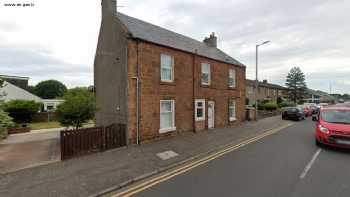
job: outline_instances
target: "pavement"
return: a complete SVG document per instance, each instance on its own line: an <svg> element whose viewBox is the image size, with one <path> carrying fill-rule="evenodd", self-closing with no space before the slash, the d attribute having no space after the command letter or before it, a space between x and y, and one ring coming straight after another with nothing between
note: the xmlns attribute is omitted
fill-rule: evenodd
<svg viewBox="0 0 350 197"><path fill-rule="evenodd" d="M60 135L60 130L58 129L49 129L51 130L46 129L44 130L35 130L28 133L16 134L10 135L5 139L1 141L0 140L0 145L6 145L15 144L32 142L39 141L48 140L59 139Z"/></svg>
<svg viewBox="0 0 350 197"><path fill-rule="evenodd" d="M169 197L188 196L238 196L242 197L263 196L278 197L282 196L295 197L308 197L312 196L325 197L331 196L344 197L350 196L350 184L349 180L350 174L349 166L350 160L350 155L349 151L331 148L320 148L315 145L314 129L316 124L309 119L305 121L297 122L292 126L284 129L277 133L228 153L216 159L206 163L186 172L160 182L152 187L151 186L133 196L144 197L156 197L165 196Z"/></svg>
<svg viewBox="0 0 350 197"><path fill-rule="evenodd" d="M280 119L280 116L277 116L260 120L256 122L248 122L234 128L214 129L197 133L186 132L173 137L168 138L139 145L133 145L126 147L62 162L59 162L0 175L0 196L12 197L27 196L72 196L76 197L83 196L92 196L116 189L151 176L180 164L206 155L221 149L227 145L237 143L265 132L270 129L291 123Z"/></svg>
<svg viewBox="0 0 350 197"><path fill-rule="evenodd" d="M59 145L60 130L56 129L52 129L48 130L34 130L29 133L17 134L9 135L7 139L0 141L0 173L2 174L16 171L27 168L32 168L32 167L60 161L60 143Z"/></svg>

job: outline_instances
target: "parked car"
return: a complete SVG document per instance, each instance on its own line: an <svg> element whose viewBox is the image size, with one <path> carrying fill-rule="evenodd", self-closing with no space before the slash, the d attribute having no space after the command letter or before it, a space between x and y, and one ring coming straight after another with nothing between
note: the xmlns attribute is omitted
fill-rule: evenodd
<svg viewBox="0 0 350 197"><path fill-rule="evenodd" d="M319 109L316 105L314 106L310 106L310 107L312 111L312 115L317 114L318 114L319 110Z"/></svg>
<svg viewBox="0 0 350 197"><path fill-rule="evenodd" d="M311 108L309 106L305 105L299 105L296 107L302 108L305 115L305 117L307 117L312 116L312 112L313 113Z"/></svg>
<svg viewBox="0 0 350 197"><path fill-rule="evenodd" d="M315 122L317 120L315 138L316 136L316 145L326 145L333 146L337 147L350 148L350 107L338 106L330 106L328 107L324 107L320 108L320 113L312 118Z"/></svg>
<svg viewBox="0 0 350 197"><path fill-rule="evenodd" d="M304 120L305 118L305 116L304 109L299 107L288 107L284 108L284 109L282 113L282 119L286 120L289 119L300 121L300 120Z"/></svg>

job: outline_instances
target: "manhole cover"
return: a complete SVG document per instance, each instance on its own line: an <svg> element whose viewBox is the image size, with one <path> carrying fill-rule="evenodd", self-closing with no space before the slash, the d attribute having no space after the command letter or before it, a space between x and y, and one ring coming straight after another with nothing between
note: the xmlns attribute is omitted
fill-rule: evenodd
<svg viewBox="0 0 350 197"><path fill-rule="evenodd" d="M170 150L168 151L167 151L155 154L160 158L160 159L165 160L178 156L179 155L175 152Z"/></svg>

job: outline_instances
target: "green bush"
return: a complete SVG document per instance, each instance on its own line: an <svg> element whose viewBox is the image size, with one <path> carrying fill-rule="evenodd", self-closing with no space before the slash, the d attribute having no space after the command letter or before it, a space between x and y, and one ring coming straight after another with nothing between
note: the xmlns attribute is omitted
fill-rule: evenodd
<svg viewBox="0 0 350 197"><path fill-rule="evenodd" d="M14 100L3 104L2 109L6 112L13 118L16 123L27 123L31 121L33 116L38 112L41 106L41 104L34 101L18 100Z"/></svg>
<svg viewBox="0 0 350 197"><path fill-rule="evenodd" d="M259 102L258 103L258 110L265 110L264 104ZM254 104L251 106L255 108L256 105Z"/></svg>
<svg viewBox="0 0 350 197"><path fill-rule="evenodd" d="M6 138L8 134L7 130L8 128L13 126L15 124L12 121L12 119L7 113L0 109L0 139Z"/></svg>
<svg viewBox="0 0 350 197"><path fill-rule="evenodd" d="M293 103L284 101L285 102L283 102L279 104L278 105L279 108L290 107L295 106Z"/></svg>
<svg viewBox="0 0 350 197"><path fill-rule="evenodd" d="M278 106L276 102L268 102L263 105L265 110L272 111L277 109L278 107Z"/></svg>
<svg viewBox="0 0 350 197"><path fill-rule="evenodd" d="M82 127L83 124L94 118L94 116L96 109L94 95L90 92L89 92L87 88L75 88L68 91L64 96L65 102L58 106L56 112L57 112L60 124L67 127L72 126L76 128Z"/></svg>

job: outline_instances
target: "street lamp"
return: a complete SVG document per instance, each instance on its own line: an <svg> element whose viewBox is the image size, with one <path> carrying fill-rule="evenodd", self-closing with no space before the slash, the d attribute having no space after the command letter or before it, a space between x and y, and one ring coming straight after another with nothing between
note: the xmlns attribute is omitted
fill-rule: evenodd
<svg viewBox="0 0 350 197"><path fill-rule="evenodd" d="M256 116L256 120L258 116L258 98L257 100L258 94L258 47L269 43L271 41L266 41L260 44L256 45L256 74L255 89L255 102Z"/></svg>

